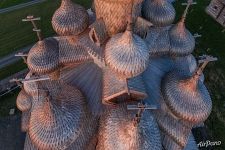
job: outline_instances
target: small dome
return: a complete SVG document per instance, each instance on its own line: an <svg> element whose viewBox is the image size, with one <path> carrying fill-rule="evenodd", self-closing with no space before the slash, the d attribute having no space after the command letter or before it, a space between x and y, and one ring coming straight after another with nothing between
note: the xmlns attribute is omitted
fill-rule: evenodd
<svg viewBox="0 0 225 150"><path fill-rule="evenodd" d="M175 62L175 66L174 66L177 72L184 76L190 77L196 70L198 65L197 66L197 62L195 58L191 53L190 55L183 57L176 57L174 61ZM200 81L204 82L204 74L202 73L199 79L200 79Z"/></svg>
<svg viewBox="0 0 225 150"><path fill-rule="evenodd" d="M175 10L173 6L166 0L145 0L144 4L143 5L142 11L143 17L150 21L153 25L158 26L165 26L169 25L174 21L175 17Z"/></svg>
<svg viewBox="0 0 225 150"><path fill-rule="evenodd" d="M49 92L48 96L44 95L40 92L38 97L33 98L35 102L31 114L29 130L28 132L30 136L32 142L37 148L42 149L64 149L70 145L74 141L79 137L81 128L83 122L82 121L85 117L85 113L84 108L85 100L81 92L77 89L60 82L52 82L53 84L44 85L43 87Z"/></svg>
<svg viewBox="0 0 225 150"><path fill-rule="evenodd" d="M26 111L27 111L31 108L32 102L31 101L31 97L22 89L19 94L17 98L16 103L18 109L23 112Z"/></svg>
<svg viewBox="0 0 225 150"><path fill-rule="evenodd" d="M196 71L197 67L197 63L195 58L191 53L190 55L183 57L176 57L174 61L175 61L175 69L183 75L190 76Z"/></svg>
<svg viewBox="0 0 225 150"><path fill-rule="evenodd" d="M105 54L105 60L107 65L114 71L120 75L126 78L128 78L136 76L142 73L146 68L148 64L149 57L149 53L148 48L145 42L138 36L134 34L133 35L131 31L127 31L124 33L120 33L114 36L110 39L106 45Z"/></svg>
<svg viewBox="0 0 225 150"><path fill-rule="evenodd" d="M56 10L56 11L53 16L52 21L52 25L57 34L62 35L77 35L84 31L87 27L89 22L88 19L89 18L88 15L87 11L81 6L77 4L75 4L69 0L62 0L62 2L60 8Z"/></svg>
<svg viewBox="0 0 225 150"><path fill-rule="evenodd" d="M38 41L31 49L28 55L27 62L29 69L34 72L43 74L52 72L59 68L59 51L58 42L53 38L48 38L41 41Z"/></svg>
<svg viewBox="0 0 225 150"><path fill-rule="evenodd" d="M164 78L162 86L162 92L165 100L168 106L175 115L186 120L195 124L205 121L209 115L211 111L212 107L212 102L209 94L204 84L199 79L199 75L195 75L190 77L184 77L178 73L176 72L171 72Z"/></svg>
<svg viewBox="0 0 225 150"><path fill-rule="evenodd" d="M98 136L99 141L96 149L103 150L148 150L152 149L156 150L160 150L162 149L160 137L160 134L158 126L153 116L150 112L151 111L144 111L141 117L140 123L136 126L135 127L134 122L133 120L137 112L138 111L132 110L127 110L127 103L120 105L108 111L101 117L99 130L100 132Z"/></svg>
<svg viewBox="0 0 225 150"><path fill-rule="evenodd" d="M188 55L192 53L195 47L195 40L191 33L185 28L185 25L183 20L180 21L180 22L175 25L173 25L169 31L170 43L170 55L175 56L184 56Z"/></svg>

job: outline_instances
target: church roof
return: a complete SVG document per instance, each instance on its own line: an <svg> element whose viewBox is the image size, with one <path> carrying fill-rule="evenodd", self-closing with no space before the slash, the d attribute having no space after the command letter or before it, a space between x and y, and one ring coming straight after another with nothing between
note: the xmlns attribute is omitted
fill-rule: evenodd
<svg viewBox="0 0 225 150"><path fill-rule="evenodd" d="M42 87L44 90L48 91L47 97L40 92L37 96L33 97L34 101L33 107L30 119L29 129L28 132L31 139L35 146L42 149L62 148L62 149L69 146L69 144L76 140L79 136L80 132L80 128L83 122L82 122L85 112L84 106L85 100L82 94L78 89L57 81L54 81L53 84L50 82Z"/></svg>
<svg viewBox="0 0 225 150"><path fill-rule="evenodd" d="M185 120L195 123L203 122L209 115L211 111L212 107L212 102L209 94L206 88L202 82L194 76L188 77L189 78L183 77L175 72L170 72L165 78L163 82L162 89L163 94L166 102L169 107L176 116L180 117Z"/></svg>
<svg viewBox="0 0 225 150"><path fill-rule="evenodd" d="M128 78L136 76L143 72L146 69L149 58L149 54L148 49L146 44L141 38L134 34L130 31L126 31L125 33L121 33L117 34L114 36L107 42L105 52L105 59L106 63L112 70L120 75L125 77Z"/></svg>
<svg viewBox="0 0 225 150"><path fill-rule="evenodd" d="M73 64L79 64L86 61L91 61L92 59L88 53L87 49L79 43L78 39L76 39L76 37L71 36L69 37L58 37L59 46L59 50L60 62L62 65Z"/></svg>
<svg viewBox="0 0 225 150"><path fill-rule="evenodd" d="M142 11L143 17L150 21L155 26L167 26L173 23L173 22L175 18L175 10L173 6L166 0L145 0L144 2Z"/></svg>
<svg viewBox="0 0 225 150"><path fill-rule="evenodd" d="M28 56L27 61L28 66L31 71L44 74L45 73L50 73L59 68L59 51L58 42L53 38L47 38L40 41L39 41L33 46L29 52Z"/></svg>
<svg viewBox="0 0 225 150"><path fill-rule="evenodd" d="M195 47L195 40L192 34L187 30L183 21L181 20L176 24L171 27L169 31L170 45L170 49L169 51L170 55L175 56L185 56L192 53Z"/></svg>
<svg viewBox="0 0 225 150"><path fill-rule="evenodd" d="M56 11L53 16L52 21L52 25L57 34L62 35L77 35L84 31L88 26L88 14L86 10L81 6L72 2L71 0L62 0L61 6Z"/></svg>
<svg viewBox="0 0 225 150"><path fill-rule="evenodd" d="M21 111L26 111L30 110L32 105L31 96L26 93L25 90L21 90L17 98L16 102L17 108Z"/></svg>
<svg viewBox="0 0 225 150"><path fill-rule="evenodd" d="M138 126L135 126L133 120L135 116L135 111L127 110L127 103L123 104L122 104L117 107L113 109L109 109L103 116L100 120L100 132L98 136L99 141L97 147L97 149L105 149L109 150L120 149L140 149L147 150L149 149L160 150L162 149L161 145L160 134L158 129L157 124L151 112L149 111L145 111L142 115L143 119Z"/></svg>
<svg viewBox="0 0 225 150"><path fill-rule="evenodd" d="M95 147L101 149L146 149L178 148L184 148L190 141L190 133L193 125L204 121L211 111L212 103L207 90L203 83L204 79L200 72L195 59L191 54L195 46L194 38L185 26L185 20L189 4L182 18L177 24L171 25L175 16L175 11L172 5L164 0L124 0L94 0L95 13L89 13L81 6L73 3L69 0L62 0L61 6L56 11L52 19L52 26L59 36L43 39L40 35L40 30L35 27L39 40L32 48L28 54L27 63L30 71L23 82L23 88L18 97L17 103L19 109L23 111L22 118L22 130L28 132L24 148L41 149L87 149ZM25 21L34 22L37 18L29 18ZM164 138L160 138L160 132L164 134ZM104 104L114 104L110 106ZM130 103L133 107L129 107Z"/></svg>

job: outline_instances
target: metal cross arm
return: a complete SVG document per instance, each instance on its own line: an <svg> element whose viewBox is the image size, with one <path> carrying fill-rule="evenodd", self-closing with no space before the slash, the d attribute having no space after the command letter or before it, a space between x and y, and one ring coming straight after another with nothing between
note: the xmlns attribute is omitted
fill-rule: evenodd
<svg viewBox="0 0 225 150"><path fill-rule="evenodd" d="M37 32L41 32L41 29L35 29L34 27L33 31Z"/></svg>
<svg viewBox="0 0 225 150"><path fill-rule="evenodd" d="M158 107L154 105L149 105L141 103L138 103L138 105L127 105L127 109L130 110L138 110L143 109L146 110L144 109L150 110L154 110L158 109Z"/></svg>
<svg viewBox="0 0 225 150"><path fill-rule="evenodd" d="M22 58L25 64L26 62L27 64L27 59L25 59L29 56L27 55L29 54L19 53L14 55L17 57L22 57Z"/></svg>
<svg viewBox="0 0 225 150"><path fill-rule="evenodd" d="M28 55L29 54L19 53L14 55L17 57L27 57Z"/></svg>
<svg viewBox="0 0 225 150"><path fill-rule="evenodd" d="M23 22L33 21L37 21L42 19L40 17L34 18L34 16L30 15L29 17L28 15L26 19L22 19Z"/></svg>
<svg viewBox="0 0 225 150"><path fill-rule="evenodd" d="M208 62L217 61L218 59L219 58L208 55L203 55L198 57L201 59L197 62L201 63Z"/></svg>
<svg viewBox="0 0 225 150"><path fill-rule="evenodd" d="M198 38L203 36L197 33L196 32L193 36L195 37L193 38Z"/></svg>
<svg viewBox="0 0 225 150"><path fill-rule="evenodd" d="M191 1L187 0L189 1L186 3L181 3L181 5L185 6L189 4L193 5L197 4L197 2L193 2L192 0Z"/></svg>
<svg viewBox="0 0 225 150"><path fill-rule="evenodd" d="M202 55L204 56L200 56L200 60L198 61L199 65L199 66L196 72L196 75L200 76L203 72L203 71L208 63L213 61L217 61L217 58L212 56L206 55Z"/></svg>
<svg viewBox="0 0 225 150"><path fill-rule="evenodd" d="M36 78L24 79L13 79L9 81L12 82L20 82L24 83L25 82L32 82L43 81L51 79L49 77L45 77L41 78L37 77Z"/></svg>

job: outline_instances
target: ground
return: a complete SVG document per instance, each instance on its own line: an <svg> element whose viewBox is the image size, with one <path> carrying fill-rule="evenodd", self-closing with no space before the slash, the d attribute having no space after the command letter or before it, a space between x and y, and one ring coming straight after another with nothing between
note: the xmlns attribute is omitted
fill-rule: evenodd
<svg viewBox="0 0 225 150"><path fill-rule="evenodd" d="M32 1L30 0L1 0L0 3L0 9L5 8L19 4L26 2Z"/></svg>
<svg viewBox="0 0 225 150"><path fill-rule="evenodd" d="M209 64L206 69L205 74L205 82L210 93L213 101L213 108L212 112L210 116L206 122L207 131L212 138L212 140L218 141L222 141L222 146L214 149L225 149L225 99L225 75L225 31L223 27L209 16L205 12L205 7L209 4L210 0L196 0L198 4L192 6L190 12L186 21L187 28L193 33L197 33L202 35L202 37L196 40L196 49L194 55L197 56L204 54L210 54L219 58L217 62ZM45 37L55 35L50 24L52 15L57 7L59 6L60 2L59 0L47 0L49 1L24 9L15 11L10 13L4 14L0 14L0 29L5 29L0 31L0 58L6 55L19 48L21 48L34 42L37 40L36 35L32 31L32 26L28 23L21 22L21 19L25 17L29 14L33 14L36 16L40 16L42 19L39 25L43 31ZM0 115L7 115L5 112L7 108L15 107L15 99L17 93L12 96L1 98L0 105ZM174 4L177 11L177 20L181 15L185 7L186 6L181 6L181 2L179 0ZM87 8L89 7L91 1L83 0L74 0L74 1L82 4ZM14 73L6 68L2 76L2 70L0 70L0 77L5 77L12 73ZM17 66L21 66L22 62L11 65L9 68L17 68ZM24 68L24 66L20 68Z"/></svg>

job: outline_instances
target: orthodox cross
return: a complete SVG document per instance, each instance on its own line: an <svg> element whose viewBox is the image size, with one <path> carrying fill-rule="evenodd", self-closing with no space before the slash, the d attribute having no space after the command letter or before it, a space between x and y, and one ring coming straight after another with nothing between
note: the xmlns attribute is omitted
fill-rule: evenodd
<svg viewBox="0 0 225 150"><path fill-rule="evenodd" d="M185 6L186 5L193 5L197 4L197 2L193 2L193 0L188 0L187 3L182 3L181 5Z"/></svg>
<svg viewBox="0 0 225 150"><path fill-rule="evenodd" d="M27 64L27 59L25 59L29 56L27 55L29 54L19 53L14 55L17 57L22 57L22 58L25 64L26 62Z"/></svg>
<svg viewBox="0 0 225 150"><path fill-rule="evenodd" d="M199 75L201 75L204 69L209 62L215 61L219 60L217 58L212 56L207 55L203 55L199 57L201 59L197 62L199 63L199 67L196 73Z"/></svg>
<svg viewBox="0 0 225 150"><path fill-rule="evenodd" d="M27 19L22 19L23 22L31 22L34 28L33 27L33 31L37 32L37 34L39 41L42 41L41 30L37 28L36 22L34 21L38 21L42 19L40 17L34 18L34 16L30 15L25 18Z"/></svg>
<svg viewBox="0 0 225 150"><path fill-rule="evenodd" d="M157 109L157 106L148 105L142 102L140 102L136 105L127 105L127 109L130 110L136 110L138 111L137 114L136 113L134 120L133 118L134 124L134 126L137 126L140 122L143 112L147 109L148 110L153 110Z"/></svg>
<svg viewBox="0 0 225 150"><path fill-rule="evenodd" d="M40 17L36 18L33 17L35 16L29 15L31 16L27 16L26 19L22 19L23 22L31 22L34 28L33 27L33 31L36 31L40 42L42 38L41 37L41 32L40 34L41 30L39 29L38 29L36 24L35 21L39 21L40 19ZM27 63L27 59L26 59L28 55L29 54L19 53L14 55L17 57L22 57L22 58L24 61L24 63Z"/></svg>

